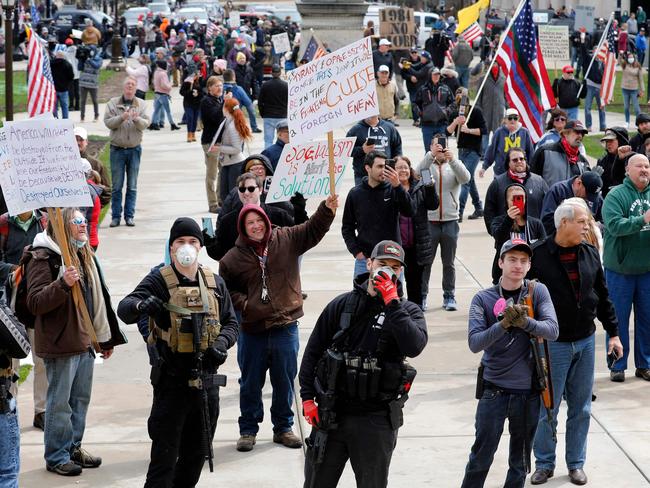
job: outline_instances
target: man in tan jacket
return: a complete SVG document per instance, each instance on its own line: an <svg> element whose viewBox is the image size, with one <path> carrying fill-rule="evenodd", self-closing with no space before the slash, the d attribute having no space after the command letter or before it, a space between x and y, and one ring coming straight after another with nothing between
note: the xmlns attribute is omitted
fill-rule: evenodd
<svg viewBox="0 0 650 488"><path fill-rule="evenodd" d="M112 199L111 203L112 213L111 227L119 227L122 213L122 189L126 175L126 194L124 208L124 218L127 226L134 226L134 218L137 189L137 182L141 153L141 143L143 132L149 125L150 121L149 117L146 113L146 105L145 101L136 97L136 79L129 77L124 82L122 96L112 98L107 104L104 116L104 123L110 130L110 154L112 186Z"/></svg>
<svg viewBox="0 0 650 488"><path fill-rule="evenodd" d="M398 115L399 103L398 89L394 81L391 79L389 66L382 65L378 68L377 75L376 87L379 105L380 118L392 122L396 125L396 120Z"/></svg>
<svg viewBox="0 0 650 488"><path fill-rule="evenodd" d="M93 21L88 18L85 22L86 27L84 29L81 36L81 40L84 45L94 45L99 46L101 42L101 32L93 25Z"/></svg>

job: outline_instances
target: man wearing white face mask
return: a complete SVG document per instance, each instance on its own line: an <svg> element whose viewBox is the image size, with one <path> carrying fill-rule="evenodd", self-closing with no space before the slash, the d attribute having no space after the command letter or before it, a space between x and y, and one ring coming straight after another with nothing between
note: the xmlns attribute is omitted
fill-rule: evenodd
<svg viewBox="0 0 650 488"><path fill-rule="evenodd" d="M126 323L136 323L143 314L150 317L147 342L155 347L159 357L154 358L151 375L154 392L154 400L148 424L149 434L152 440L151 457L145 487L178 486L180 482L188 486L195 486L199 479L207 451L203 436L204 401L202 389L206 389L210 430L208 442L211 446L219 412L219 386L224 384L216 369L226 361L229 348L237 342L238 325L230 297L223 280L208 268L198 263L197 256L203 244L201 229L193 219L182 217L174 222L169 235L171 266L160 265L150 272L133 291L120 302L117 315Z"/></svg>

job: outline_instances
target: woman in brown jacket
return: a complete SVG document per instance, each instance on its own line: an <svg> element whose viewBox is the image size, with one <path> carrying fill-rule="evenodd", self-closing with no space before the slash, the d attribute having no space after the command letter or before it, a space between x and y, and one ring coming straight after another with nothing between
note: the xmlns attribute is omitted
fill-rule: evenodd
<svg viewBox="0 0 650 488"><path fill-rule="evenodd" d="M46 469L66 477L80 474L83 468L93 468L101 465L101 458L93 456L81 448L87 411L91 393L95 353L71 292L73 285L79 282L103 358L108 359L112 354L114 346L126 343L126 338L120 330L99 265L88 243L87 221L79 209L69 208L62 211L68 247L72 260L71 266L63 269L60 246L56 240L52 226L35 237L26 275L27 285L27 306L35 316L35 353L44 360L48 382L44 438Z"/></svg>

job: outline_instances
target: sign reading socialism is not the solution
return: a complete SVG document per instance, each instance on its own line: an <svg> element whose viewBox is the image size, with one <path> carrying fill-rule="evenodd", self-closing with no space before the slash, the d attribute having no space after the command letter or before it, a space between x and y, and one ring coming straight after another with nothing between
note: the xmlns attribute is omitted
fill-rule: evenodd
<svg viewBox="0 0 650 488"><path fill-rule="evenodd" d="M288 121L291 144L302 144L344 125L356 122L379 113L370 37L366 37L325 56L321 57L290 71L287 75L289 93L288 108Z"/></svg>
<svg viewBox="0 0 650 488"><path fill-rule="evenodd" d="M288 201L297 192L301 193L305 198L319 197L325 197L330 194L329 159L328 145L327 141L314 141L299 145L285 144L273 176L269 190L266 197L266 203ZM334 175L336 192L338 192L342 181L342 177L349 162L356 138L352 137L334 139Z"/></svg>

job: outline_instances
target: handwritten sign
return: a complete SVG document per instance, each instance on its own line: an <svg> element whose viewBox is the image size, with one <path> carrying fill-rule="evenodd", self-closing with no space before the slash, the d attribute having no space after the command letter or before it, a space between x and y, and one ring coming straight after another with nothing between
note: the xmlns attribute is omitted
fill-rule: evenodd
<svg viewBox="0 0 650 488"><path fill-rule="evenodd" d="M239 29L241 23L240 18L240 12L238 11L230 11L229 16L229 24L232 28Z"/></svg>
<svg viewBox="0 0 650 488"><path fill-rule="evenodd" d="M551 62L564 63L570 59L570 52L568 26L564 25L538 25L538 37L544 60L546 63Z"/></svg>
<svg viewBox="0 0 650 488"><path fill-rule="evenodd" d="M82 168L78 147L74 136L72 123L67 120L55 120L32 119L18 122L8 122L4 129L5 155L0 157L0 182L10 215L14 215L42 207L85 207L92 206L92 199Z"/></svg>
<svg viewBox="0 0 650 488"><path fill-rule="evenodd" d="M329 158L327 141L315 141L299 145L285 144L273 177L266 198L266 203L287 201L298 191L306 198L330 195ZM352 137L334 139L334 175L336 191L338 193L342 177L349 162L356 138Z"/></svg>
<svg viewBox="0 0 650 488"><path fill-rule="evenodd" d="M304 143L339 127L379 114L379 110L372 56L371 38L367 37L290 71L287 75L289 88L288 119L291 142L295 144Z"/></svg>
<svg viewBox="0 0 650 488"><path fill-rule="evenodd" d="M285 53L291 50L291 47L289 39L288 33L284 32L282 33L273 35L271 39L272 39L273 47L276 53Z"/></svg>
<svg viewBox="0 0 650 488"><path fill-rule="evenodd" d="M390 49L395 50L402 50L409 49L417 44L416 25L415 26L413 8L396 8L392 7L379 10L380 22L380 36L389 40L392 44Z"/></svg>

